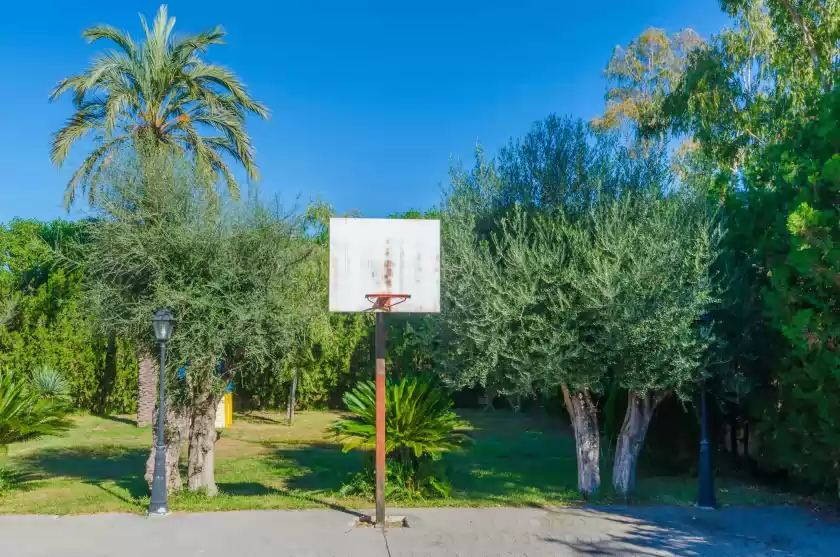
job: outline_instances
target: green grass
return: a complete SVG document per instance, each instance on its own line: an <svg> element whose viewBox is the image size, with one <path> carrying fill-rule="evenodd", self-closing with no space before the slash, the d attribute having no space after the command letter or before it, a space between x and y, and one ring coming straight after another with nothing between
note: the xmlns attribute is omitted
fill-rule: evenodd
<svg viewBox="0 0 840 557"><path fill-rule="evenodd" d="M221 494L214 498L183 492L169 498L173 511L200 511L250 509L290 509L322 507L370 508L370 501L337 497L338 489L363 467L363 456L357 452L343 454L338 444L324 431L339 415L331 412L298 412L294 427L284 426L280 414L236 415L232 427L224 431L217 444L216 478ZM0 513L30 513L69 514L105 512L144 512L148 504L148 489L142 477L151 442L151 428L136 428L131 418L80 416L74 418L76 427L63 437L47 438L10 447L8 457L0 461L8 486L0 497ZM473 425L474 446L463 453L446 455L447 472L454 489L451 499L412 501L411 506L568 505L582 503L576 491L576 468L573 438L558 419L538 418L502 412L462 412ZM678 475L674 477L640 477L637 484L640 504L691 504L696 496L696 480ZM723 504L756 504L798 502L789 495L733 480L717 479L719 502ZM609 470L603 469L602 476L605 485L609 483ZM597 502L613 502L608 494L600 496Z"/></svg>

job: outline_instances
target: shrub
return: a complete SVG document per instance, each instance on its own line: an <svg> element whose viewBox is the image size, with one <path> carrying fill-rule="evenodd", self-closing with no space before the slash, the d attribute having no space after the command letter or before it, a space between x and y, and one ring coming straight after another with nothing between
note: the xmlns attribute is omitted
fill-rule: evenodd
<svg viewBox="0 0 840 557"><path fill-rule="evenodd" d="M41 366L32 372L31 382L32 388L38 393L47 398L64 399L68 394L68 386L67 382L61 374L53 368L46 366Z"/></svg>
<svg viewBox="0 0 840 557"><path fill-rule="evenodd" d="M448 496L449 488L444 478L439 460L444 452L459 449L472 440L461 430L469 425L452 411L452 402L448 394L430 374L420 376L406 377L398 382L388 381L386 385L386 455L389 461L387 483L392 495L398 495L397 490L409 497L420 498L427 496ZM344 395L345 406L356 416L337 421L331 428L332 433L343 443L345 452L358 448L369 450L375 448L376 431L375 422L375 383L366 380ZM341 491L345 494L366 495L366 491L373 485L372 460L366 471L360 474Z"/></svg>
<svg viewBox="0 0 840 557"><path fill-rule="evenodd" d="M0 451L6 451L9 444L28 440L47 435L56 435L68 429L71 424L65 417L68 408L63 400L44 396L33 388L28 380L7 370L0 372Z"/></svg>
<svg viewBox="0 0 840 557"><path fill-rule="evenodd" d="M390 500L403 501L423 500L432 497L448 497L451 493L451 486L446 479L441 460L425 459L421 460L417 468L413 469L397 460L389 459L386 462L386 477L385 492L386 498ZM349 482L345 483L339 491L340 497L356 496L369 500L373 500L375 496L375 466L373 455L369 455L364 471L354 475Z"/></svg>

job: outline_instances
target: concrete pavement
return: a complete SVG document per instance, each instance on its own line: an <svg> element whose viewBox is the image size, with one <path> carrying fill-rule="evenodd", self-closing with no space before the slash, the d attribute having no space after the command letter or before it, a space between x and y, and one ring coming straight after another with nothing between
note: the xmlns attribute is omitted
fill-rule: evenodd
<svg viewBox="0 0 840 557"><path fill-rule="evenodd" d="M840 556L840 524L832 517L815 515L796 508L728 508L714 512L672 507L591 507L564 509L520 508L391 510L389 514L406 514L410 528L382 531L355 527L353 513L329 510L267 511L191 514L174 513L166 518L149 519L132 515L94 515L67 517L33 516L0 516L0 554L4 557L165 557L285 557L508 556L638 556Z"/></svg>

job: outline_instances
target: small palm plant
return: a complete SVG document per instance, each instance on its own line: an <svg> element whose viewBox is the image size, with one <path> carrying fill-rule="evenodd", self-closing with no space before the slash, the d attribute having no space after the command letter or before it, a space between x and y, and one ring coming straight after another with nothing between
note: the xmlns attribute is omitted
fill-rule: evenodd
<svg viewBox="0 0 840 557"><path fill-rule="evenodd" d="M66 418L68 407L63 398L46 396L37 390L24 376L8 371L0 370L0 452L6 453L9 444L25 441L47 435L56 435L68 430L71 424Z"/></svg>
<svg viewBox="0 0 840 557"><path fill-rule="evenodd" d="M389 380L386 384L386 455L390 462L391 472L399 472L399 480L390 473L389 482L399 481L409 494L420 495L431 492L443 495L448 494L448 487L440 476L440 467L431 466L433 462L438 461L444 452L457 450L472 441L463 429L470 425L458 417L452 409L452 402L448 394L430 374L413 377L406 377L396 383ZM343 443L345 453L354 449L374 449L376 436L375 417L375 385L371 380L360 383L343 397L346 406L355 416L338 420L331 428L332 433ZM369 480L369 472L362 475Z"/></svg>
<svg viewBox="0 0 840 557"><path fill-rule="evenodd" d="M68 394L68 387L66 379L55 369L47 366L41 366L33 371L31 379L32 388L46 398L65 399Z"/></svg>

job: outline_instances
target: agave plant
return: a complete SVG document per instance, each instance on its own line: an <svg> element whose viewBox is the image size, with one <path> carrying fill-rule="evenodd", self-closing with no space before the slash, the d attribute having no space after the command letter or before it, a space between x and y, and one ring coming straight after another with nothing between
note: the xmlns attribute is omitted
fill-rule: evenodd
<svg viewBox="0 0 840 557"><path fill-rule="evenodd" d="M5 452L9 444L49 435L57 435L70 428L71 423L66 418L68 408L62 398L46 397L36 390L26 378L12 372L0 370L0 451Z"/></svg>
<svg viewBox="0 0 840 557"><path fill-rule="evenodd" d="M68 388L66 379L55 369L47 366L42 366L33 371L30 381L33 389L44 397L51 398L65 398L68 393Z"/></svg>
<svg viewBox="0 0 840 557"><path fill-rule="evenodd" d="M407 377L398 382L386 381L386 453L388 458L416 469L423 458L437 459L443 452L458 449L471 440L462 429L470 425L459 418L452 409L452 402L447 392L439 386L433 376L423 375L414 377ZM331 427L331 431L343 443L345 452L357 448L370 449L375 447L376 430L375 425L375 385L371 380L360 383L343 397L346 406L356 416L339 420Z"/></svg>

